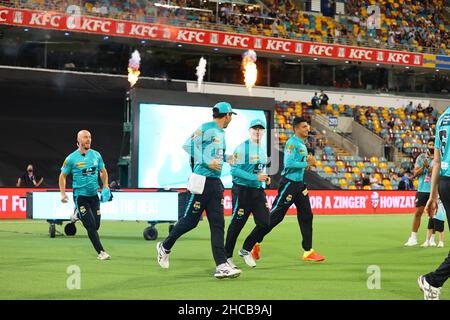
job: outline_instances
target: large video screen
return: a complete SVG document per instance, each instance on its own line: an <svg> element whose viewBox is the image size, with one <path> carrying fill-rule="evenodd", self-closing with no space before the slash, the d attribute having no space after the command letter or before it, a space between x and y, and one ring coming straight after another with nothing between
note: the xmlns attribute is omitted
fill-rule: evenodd
<svg viewBox="0 0 450 320"><path fill-rule="evenodd" d="M185 142L201 124L212 121L212 107L153 104L139 104L139 123L138 188L185 188L189 177L191 173L190 156L181 148ZM225 131L226 136L226 154L231 155L237 146L249 138L249 127L251 120L260 119L267 122L264 110L232 109L237 113ZM232 186L229 164L224 164L222 172L222 182L227 189ZM261 146L267 150L267 130Z"/></svg>

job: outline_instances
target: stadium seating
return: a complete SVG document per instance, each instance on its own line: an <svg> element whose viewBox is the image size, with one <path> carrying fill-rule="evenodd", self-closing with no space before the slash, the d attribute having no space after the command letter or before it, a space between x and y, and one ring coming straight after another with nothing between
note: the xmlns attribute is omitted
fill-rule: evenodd
<svg viewBox="0 0 450 320"><path fill-rule="evenodd" d="M330 17L301 12L293 0L264 0L262 10L255 6L256 2L250 0L221 4L220 13L216 20L215 5L210 7L208 2L187 0L171 1L171 7L164 6L164 2L141 0L126 1L108 0L81 0L76 3L81 5L83 14L144 22L158 22L176 25L197 26L219 30L288 38L317 42L337 42L345 44L388 48L450 55L450 26L443 13L443 0L428 1L426 6L411 0L394 1L390 0L377 1L381 10L380 19L380 29L373 31L367 29L368 6L376 2L369 0L355 0L346 2L346 15L339 16L338 21ZM8 1L0 0L0 4L13 5L24 8L65 11L68 2L62 1L25 0ZM392 40L390 44L389 37L392 33Z"/></svg>
<svg viewBox="0 0 450 320"><path fill-rule="evenodd" d="M384 158L371 157L366 159L356 156L343 156L339 157L339 153L335 150L331 154L327 154L319 148L315 148L317 165L313 170L336 186L346 189L377 188L373 186L364 186L357 184L362 175L374 175L380 183L378 188L390 190L398 188L398 182L394 176L389 177L391 172L396 172L402 167L406 169L412 169L416 156L422 152L426 151L426 142L432 135L439 112L428 110L416 111L390 107L364 106L340 104L328 104L323 111L311 109L307 102L293 101L278 101L275 106L274 128L278 134L280 149L283 149L286 142L294 133L292 126L293 117L302 116L309 118L314 114L352 117L356 121L384 139L409 156L397 166L393 162L389 162ZM417 188L417 181L414 182Z"/></svg>

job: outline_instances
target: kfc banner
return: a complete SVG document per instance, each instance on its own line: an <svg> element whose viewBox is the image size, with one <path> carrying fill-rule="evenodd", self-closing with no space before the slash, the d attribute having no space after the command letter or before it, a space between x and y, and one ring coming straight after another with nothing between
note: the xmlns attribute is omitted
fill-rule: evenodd
<svg viewBox="0 0 450 320"><path fill-rule="evenodd" d="M323 215L346 214L378 214L413 213L415 210L415 191L391 191L341 190L309 190L309 196L313 214ZM231 191L226 189L224 202L226 215L231 215L232 211ZM277 190L266 190L266 195L269 208L272 208L274 200L277 194ZM288 210L288 214L296 214L296 208L293 204L292 207ZM289 197L289 193L284 196Z"/></svg>
<svg viewBox="0 0 450 320"><path fill-rule="evenodd" d="M403 65L422 66L424 56L420 53L413 53L401 51L394 51L368 48L316 43L301 41L287 40L276 38L220 32L197 29L182 28L168 25L144 23L100 18L43 11L35 11L0 7L0 24L68 31L93 33L106 35L139 38L149 40L169 41L190 44L232 48L244 50L253 49L253 50L312 57L370 62Z"/></svg>

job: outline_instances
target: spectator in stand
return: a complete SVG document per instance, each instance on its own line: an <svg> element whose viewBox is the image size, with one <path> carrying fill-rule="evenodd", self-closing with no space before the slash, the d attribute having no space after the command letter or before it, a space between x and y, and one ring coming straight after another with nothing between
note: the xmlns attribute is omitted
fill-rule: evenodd
<svg viewBox="0 0 450 320"><path fill-rule="evenodd" d="M405 108L405 112L410 114L414 111L413 107L413 103L414 102L410 101Z"/></svg>
<svg viewBox="0 0 450 320"><path fill-rule="evenodd" d="M370 179L368 175L363 173L361 173L361 175L362 187L369 186L370 186L371 182L370 184Z"/></svg>
<svg viewBox="0 0 450 320"><path fill-rule="evenodd" d="M35 174L33 165L29 164L27 167L26 173L25 173L19 178L18 179L16 186L19 187L24 187L31 188L38 187L43 183L44 179L44 178Z"/></svg>
<svg viewBox="0 0 450 320"><path fill-rule="evenodd" d="M323 149L325 155L329 156L333 156L334 154L334 152L330 145L327 143L326 143Z"/></svg>
<svg viewBox="0 0 450 320"><path fill-rule="evenodd" d="M325 109L328 104L329 98L326 93L322 90L321 89L320 102L320 106L322 111L325 111Z"/></svg>
<svg viewBox="0 0 450 320"><path fill-rule="evenodd" d="M320 99L318 95L317 96L317 92L315 92L314 95L311 100L311 106L313 110L320 109Z"/></svg>
<svg viewBox="0 0 450 320"><path fill-rule="evenodd" d="M400 170L400 177L401 181L400 181L398 186L398 190L413 190L413 186L412 182L410 178L410 175L405 168L402 167Z"/></svg>
<svg viewBox="0 0 450 320"><path fill-rule="evenodd" d="M382 189L383 187L383 186L380 180L376 177L375 173L371 173L369 178L371 189Z"/></svg>

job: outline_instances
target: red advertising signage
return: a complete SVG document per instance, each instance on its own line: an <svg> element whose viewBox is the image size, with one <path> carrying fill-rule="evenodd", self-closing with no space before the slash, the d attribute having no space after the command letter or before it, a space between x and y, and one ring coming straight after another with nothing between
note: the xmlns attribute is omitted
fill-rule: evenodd
<svg viewBox="0 0 450 320"><path fill-rule="evenodd" d="M319 215L352 214L384 214L413 213L415 210L415 191L365 191L360 190L356 191L338 190L310 190L309 194L311 206L314 214ZM231 196L231 191L226 189L225 196L225 214L230 216L232 211ZM273 203L277 194L277 190L266 190L267 199L269 208L272 208ZM296 208L293 204L292 207L288 210L288 214L296 214Z"/></svg>
<svg viewBox="0 0 450 320"><path fill-rule="evenodd" d="M175 42L199 45L231 48L245 50L251 49L259 51L334 59L339 59L400 65L422 66L424 56L420 53L416 53L339 45L299 41L250 35L238 34L208 30L184 28L167 25L135 22L74 15L45 11L35 11L0 7L0 24L4 24L27 27L91 33L106 35Z"/></svg>
<svg viewBox="0 0 450 320"><path fill-rule="evenodd" d="M320 190L310 190L309 194L311 206L314 214L323 215L346 214L382 214L413 213L415 210L415 191L362 191ZM27 192L38 191L47 191L45 189L5 188L0 188L0 219L26 219L26 201L25 197ZM226 190L224 198L225 215L232 215L232 207L231 190ZM277 190L266 190L267 199L270 209L272 206L275 198L277 194ZM288 214L296 214L295 204L288 210ZM131 189L125 191L131 191L142 192L151 190Z"/></svg>
<svg viewBox="0 0 450 320"><path fill-rule="evenodd" d="M34 191L39 189L17 188L0 188L0 219L26 219L26 193Z"/></svg>

